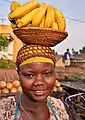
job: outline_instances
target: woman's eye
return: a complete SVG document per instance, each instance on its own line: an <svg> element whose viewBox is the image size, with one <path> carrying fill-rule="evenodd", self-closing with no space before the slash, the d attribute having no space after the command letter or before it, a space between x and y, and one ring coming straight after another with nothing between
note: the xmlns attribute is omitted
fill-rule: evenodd
<svg viewBox="0 0 85 120"><path fill-rule="evenodd" d="M26 74L24 75L28 78L32 78L33 76L33 74Z"/></svg>
<svg viewBox="0 0 85 120"><path fill-rule="evenodd" d="M46 75L44 76L49 77L52 73L51 72L48 72L44 74Z"/></svg>

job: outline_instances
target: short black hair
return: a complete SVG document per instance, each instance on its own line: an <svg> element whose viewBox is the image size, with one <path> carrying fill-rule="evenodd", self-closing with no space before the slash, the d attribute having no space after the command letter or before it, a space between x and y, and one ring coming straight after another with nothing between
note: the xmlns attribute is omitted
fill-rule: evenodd
<svg viewBox="0 0 85 120"><path fill-rule="evenodd" d="M67 48L67 51L69 51L69 48Z"/></svg>

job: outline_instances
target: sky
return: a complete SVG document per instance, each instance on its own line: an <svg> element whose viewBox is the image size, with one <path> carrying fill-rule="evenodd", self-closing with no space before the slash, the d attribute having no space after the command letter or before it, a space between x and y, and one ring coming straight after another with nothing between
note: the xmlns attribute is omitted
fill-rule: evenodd
<svg viewBox="0 0 85 120"><path fill-rule="evenodd" d="M64 14L66 21L66 30L68 33L68 37L63 41L54 47L53 48L58 54L62 54L67 50L65 49L69 48L71 53L73 47L75 51L77 51L83 47L84 45L85 47L85 0L37 0L41 3L44 2L48 4L52 5L56 8L57 8ZM0 0L0 19L5 18L6 20L3 21L3 22L0 20L0 24L10 24L7 17L9 12L10 6L10 5L13 0ZM15 0L21 3L22 4L30 0Z"/></svg>

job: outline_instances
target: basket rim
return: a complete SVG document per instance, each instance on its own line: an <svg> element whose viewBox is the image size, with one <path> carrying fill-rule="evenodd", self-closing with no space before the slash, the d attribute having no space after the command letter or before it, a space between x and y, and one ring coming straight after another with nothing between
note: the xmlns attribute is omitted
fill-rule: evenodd
<svg viewBox="0 0 85 120"><path fill-rule="evenodd" d="M56 32L67 34L68 37L68 32L66 31L57 30L52 28L46 28L34 27L30 27L26 26L28 27L15 28L14 27L13 32L19 30L24 30L28 29L26 30L30 29L43 30L55 31Z"/></svg>
<svg viewBox="0 0 85 120"><path fill-rule="evenodd" d="M27 27L17 28L13 29L13 33L23 42L26 44L38 44L39 46L39 44L51 47L53 47L60 43L67 38L68 34L68 32L64 31L62 31L50 28L45 28L35 27L31 27L25 26Z"/></svg>

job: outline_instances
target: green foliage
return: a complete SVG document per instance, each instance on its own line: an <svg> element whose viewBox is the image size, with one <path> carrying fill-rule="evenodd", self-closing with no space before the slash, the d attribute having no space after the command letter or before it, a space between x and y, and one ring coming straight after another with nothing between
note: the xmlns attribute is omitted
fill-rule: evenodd
<svg viewBox="0 0 85 120"><path fill-rule="evenodd" d="M4 61L0 61L0 68L16 68L16 67L15 63L8 64L8 61L2 60Z"/></svg>
<svg viewBox="0 0 85 120"><path fill-rule="evenodd" d="M0 68L8 68L8 64L7 61L0 61Z"/></svg>
<svg viewBox="0 0 85 120"><path fill-rule="evenodd" d="M4 50L6 46L7 47L9 43L9 41L6 36L5 36L2 34L0 34L0 49L2 46Z"/></svg>
<svg viewBox="0 0 85 120"><path fill-rule="evenodd" d="M15 63L11 63L10 65L9 63L9 68L16 68L16 64Z"/></svg>
<svg viewBox="0 0 85 120"><path fill-rule="evenodd" d="M83 73L81 72L74 72L70 74L72 75L71 76L75 77L76 80L80 80L84 82L85 82L84 71Z"/></svg>
<svg viewBox="0 0 85 120"><path fill-rule="evenodd" d="M83 46L82 49L78 50L81 52L79 53L85 53L85 46Z"/></svg>
<svg viewBox="0 0 85 120"><path fill-rule="evenodd" d="M78 55L79 54L77 50L76 52L73 47L72 49L72 54L74 55Z"/></svg>
<svg viewBox="0 0 85 120"><path fill-rule="evenodd" d="M81 75L81 73L79 72L74 72L73 71L72 76L75 76L80 77Z"/></svg>

